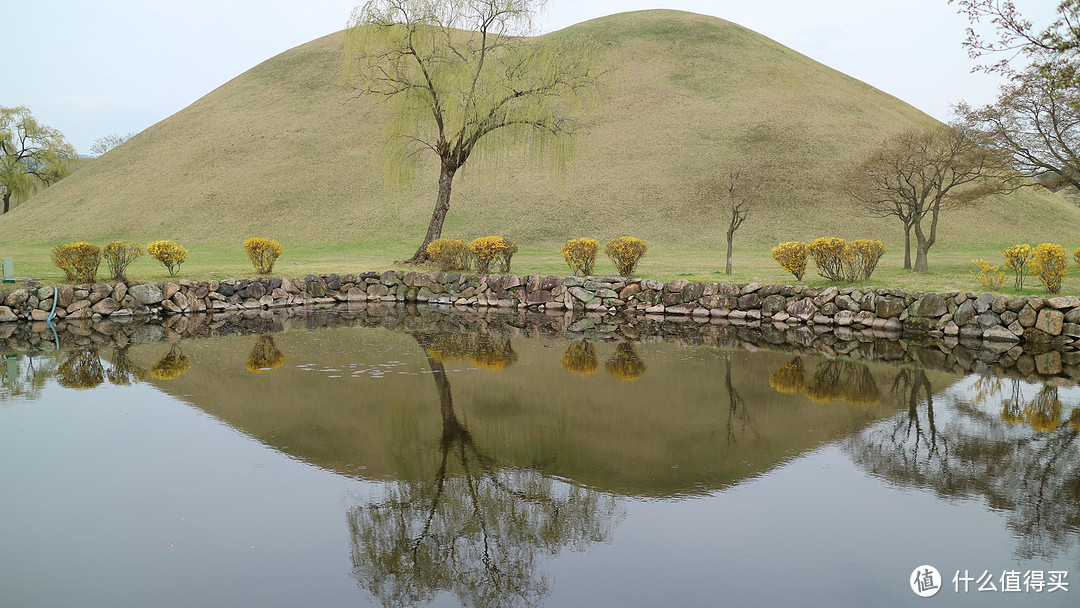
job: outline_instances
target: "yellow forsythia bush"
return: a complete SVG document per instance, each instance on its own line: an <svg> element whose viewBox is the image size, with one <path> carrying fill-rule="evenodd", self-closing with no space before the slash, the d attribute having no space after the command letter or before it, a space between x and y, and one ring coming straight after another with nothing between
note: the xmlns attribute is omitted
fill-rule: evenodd
<svg viewBox="0 0 1080 608"><path fill-rule="evenodd" d="M274 264L277 258L283 253L283 249L279 242L275 240L256 237L246 239L243 243L244 249L259 274L269 274L272 270Z"/></svg>
<svg viewBox="0 0 1080 608"><path fill-rule="evenodd" d="M96 275L100 262L100 251L98 247L90 243L84 242L77 242L56 246L52 253L52 262L65 273L68 282L85 283L92 283L96 281Z"/></svg>
<svg viewBox="0 0 1080 608"><path fill-rule="evenodd" d="M1080 268L1080 248L1074 250L1073 254L1077 264L1079 270Z"/></svg>
<svg viewBox="0 0 1080 608"><path fill-rule="evenodd" d="M103 250L103 255L110 270L111 278L115 280L126 280L126 269L129 264L140 256L143 252L143 248L139 243L115 241L107 244Z"/></svg>
<svg viewBox="0 0 1080 608"><path fill-rule="evenodd" d="M1025 244L1011 246L1003 251L1006 262L1006 267L1014 271L1015 275L1014 282L1014 286L1018 289L1023 289L1024 268L1029 262L1032 252L1032 246ZM1080 255L1076 258L1080 264ZM1076 253L1080 254L1080 248Z"/></svg>
<svg viewBox="0 0 1080 608"><path fill-rule="evenodd" d="M1005 271L999 267L981 259L975 259L971 261L979 267L978 272L974 271L969 272L976 277L982 287L988 291L995 292L999 290L1005 279Z"/></svg>
<svg viewBox="0 0 1080 608"><path fill-rule="evenodd" d="M647 246L645 242L634 237L623 236L611 240L607 245L605 251L614 264L620 276L627 277L633 276L636 266L647 250Z"/></svg>
<svg viewBox="0 0 1080 608"><path fill-rule="evenodd" d="M507 241L500 236L485 236L473 240L469 245L469 251L475 263L475 269L478 274L489 274L491 262L497 258L503 257L509 248Z"/></svg>
<svg viewBox="0 0 1080 608"><path fill-rule="evenodd" d="M1062 246L1051 243L1043 243L1036 248L1030 262L1031 272L1036 275L1049 293L1058 293L1067 272L1067 252Z"/></svg>
<svg viewBox="0 0 1080 608"><path fill-rule="evenodd" d="M470 255L468 246L462 240L441 238L430 242L425 250L442 272L461 271L468 270L470 265Z"/></svg>
<svg viewBox="0 0 1080 608"><path fill-rule="evenodd" d="M810 243L808 249L817 268L819 275L834 281L843 282L845 278L844 269L844 251L846 244L844 239L833 237L824 237L816 239Z"/></svg>
<svg viewBox="0 0 1080 608"><path fill-rule="evenodd" d="M801 280L806 268L809 252L808 247L805 243L799 242L786 242L778 245L771 250L772 257L787 271L794 275L796 280Z"/></svg>
<svg viewBox="0 0 1080 608"><path fill-rule="evenodd" d="M510 271L511 259L514 254L518 252L519 249L517 244L512 241L504 238L505 248L500 256L500 272L505 273L509 273Z"/></svg>
<svg viewBox="0 0 1080 608"><path fill-rule="evenodd" d="M564 244L561 251L565 261L572 270L575 275L579 274L587 276L593 273L599 243L592 239L584 238L571 240Z"/></svg>
<svg viewBox="0 0 1080 608"><path fill-rule="evenodd" d="M847 242L841 254L845 277L850 282L869 279L885 251L885 247L880 241L863 239Z"/></svg>
<svg viewBox="0 0 1080 608"><path fill-rule="evenodd" d="M186 259L187 250L180 245L174 242L165 240L151 242L147 247L147 251L151 257L155 258L165 266L172 277L178 272L179 267Z"/></svg>

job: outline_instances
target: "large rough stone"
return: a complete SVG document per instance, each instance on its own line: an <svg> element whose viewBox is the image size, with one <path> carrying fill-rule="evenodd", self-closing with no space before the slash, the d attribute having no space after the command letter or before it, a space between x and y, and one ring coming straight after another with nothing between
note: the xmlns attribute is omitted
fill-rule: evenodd
<svg viewBox="0 0 1080 608"><path fill-rule="evenodd" d="M92 306L91 309L94 313L101 314L107 316L113 313L121 307L120 303L109 296L108 298L102 299Z"/></svg>
<svg viewBox="0 0 1080 608"><path fill-rule="evenodd" d="M990 327L984 330L982 335L983 339L987 340L1005 342L1017 342L1021 339L1007 329L997 324L996 326Z"/></svg>
<svg viewBox="0 0 1080 608"><path fill-rule="evenodd" d="M1026 328L1031 328L1035 326L1037 319L1037 314L1034 308L1027 303L1018 314L1018 320L1021 325Z"/></svg>
<svg viewBox="0 0 1080 608"><path fill-rule="evenodd" d="M18 320L17 315L7 306L0 306L0 322L14 322Z"/></svg>
<svg viewBox="0 0 1080 608"><path fill-rule="evenodd" d="M1052 336L1057 336L1061 334L1064 318L1064 314L1057 310L1044 309L1039 312L1035 326L1038 329Z"/></svg>
<svg viewBox="0 0 1080 608"><path fill-rule="evenodd" d="M588 303L592 301L596 298L595 294L586 290L582 287L570 287L568 291L574 298L584 303Z"/></svg>
<svg viewBox="0 0 1080 608"><path fill-rule="evenodd" d="M969 300L965 300L957 309L953 316L953 321L959 326L965 325L972 321L977 316L973 302Z"/></svg>
<svg viewBox="0 0 1080 608"><path fill-rule="evenodd" d="M702 296L704 291L704 285L699 282L690 282L682 289L682 301L685 303L693 302Z"/></svg>
<svg viewBox="0 0 1080 608"><path fill-rule="evenodd" d="M536 290L528 294L526 298L526 304L531 305L545 304L551 301L551 292L546 290Z"/></svg>
<svg viewBox="0 0 1080 608"><path fill-rule="evenodd" d="M251 298L258 300L267 293L266 285L259 281L253 281L247 288Z"/></svg>
<svg viewBox="0 0 1080 608"><path fill-rule="evenodd" d="M772 315L778 312L783 311L786 307L786 299L784 296L777 294L766 296L761 305L761 312L766 315Z"/></svg>
<svg viewBox="0 0 1080 608"><path fill-rule="evenodd" d="M835 304L841 309L853 312L858 312L861 308L859 302L855 301L850 295L840 295L835 300Z"/></svg>
<svg viewBox="0 0 1080 608"><path fill-rule="evenodd" d="M914 307L913 313L917 316L925 318L930 317L940 317L948 313L948 307L943 297L937 293L929 293L924 296L912 306Z"/></svg>
<svg viewBox="0 0 1080 608"><path fill-rule="evenodd" d="M26 302L30 296L26 289L17 289L7 295L3 302L6 307L16 307Z"/></svg>
<svg viewBox="0 0 1080 608"><path fill-rule="evenodd" d="M886 319L891 318L898 318L902 313L906 307L905 303L902 299L894 298L883 298L877 298L876 307L876 315L880 318Z"/></svg>
<svg viewBox="0 0 1080 608"><path fill-rule="evenodd" d="M796 317L805 322L813 318L818 312L818 308L808 296L791 304L786 310L789 315Z"/></svg>
<svg viewBox="0 0 1080 608"><path fill-rule="evenodd" d="M134 298L138 304L145 306L155 305L161 302L163 298L163 294L161 290L157 285L150 283L145 283L136 285L130 287L127 294Z"/></svg>
<svg viewBox="0 0 1080 608"><path fill-rule="evenodd" d="M1074 296L1061 296L1057 297L1053 297L1046 300L1046 303L1053 308L1059 310L1073 308L1080 306L1080 297Z"/></svg>
<svg viewBox="0 0 1080 608"><path fill-rule="evenodd" d="M978 314L982 314L991 311L995 297L989 293L983 293L975 300L974 305L975 309Z"/></svg>
<svg viewBox="0 0 1080 608"><path fill-rule="evenodd" d="M759 309L761 305L761 297L756 293L751 292L738 298L738 308L741 310L748 310ZM817 310L815 306L815 314Z"/></svg>
<svg viewBox="0 0 1080 608"><path fill-rule="evenodd" d="M991 311L978 315L978 324L981 329L985 330L992 327L1001 325L1001 320L999 316Z"/></svg>

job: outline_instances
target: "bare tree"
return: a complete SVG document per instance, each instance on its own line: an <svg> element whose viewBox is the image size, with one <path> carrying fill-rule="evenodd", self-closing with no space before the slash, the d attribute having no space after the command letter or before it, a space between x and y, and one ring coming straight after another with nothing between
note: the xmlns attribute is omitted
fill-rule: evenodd
<svg viewBox="0 0 1080 608"><path fill-rule="evenodd" d="M749 215L760 190L761 180L752 186L748 184L748 178L738 169L730 169L726 177L706 180L699 187L703 197L709 203L715 202L725 213L729 219L726 235L727 246L726 267L726 274L732 274L733 266L733 242L735 233Z"/></svg>
<svg viewBox="0 0 1080 608"><path fill-rule="evenodd" d="M905 131L884 141L869 157L852 172L846 189L848 194L872 214L882 217L894 216L904 222L906 235L915 232L917 249L914 272L928 271L928 251L935 242L941 209L950 206L971 203L987 195L1010 192L1024 185L1026 181L1009 165L1007 156L981 143L975 130L961 125L940 125L927 129Z"/></svg>
<svg viewBox="0 0 1080 608"><path fill-rule="evenodd" d="M95 140L91 146L90 152L96 156L100 156L124 143L135 135L135 133L128 133L124 135L112 134L103 136Z"/></svg>

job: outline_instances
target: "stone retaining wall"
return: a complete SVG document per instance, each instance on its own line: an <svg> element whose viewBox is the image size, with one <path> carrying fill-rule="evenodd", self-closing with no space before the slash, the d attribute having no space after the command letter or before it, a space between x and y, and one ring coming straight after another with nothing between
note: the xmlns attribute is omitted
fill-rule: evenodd
<svg viewBox="0 0 1080 608"><path fill-rule="evenodd" d="M670 282L612 277L481 275L388 271L353 274L308 275L302 278L266 278L194 282L189 280L163 283L103 283L57 286L56 318L73 320L258 310L348 302L424 302L457 306L576 311L603 314L625 312L726 320L785 327L808 326L867 328L894 334L919 334L934 337L950 336L1008 343L1044 343L1059 347L1072 345L1080 339L1080 298L1073 296L1052 297L981 294L952 291L943 293L847 287L812 288L803 286L692 282L685 280ZM17 288L0 287L0 322L47 320L53 305L53 287L31 283Z"/></svg>

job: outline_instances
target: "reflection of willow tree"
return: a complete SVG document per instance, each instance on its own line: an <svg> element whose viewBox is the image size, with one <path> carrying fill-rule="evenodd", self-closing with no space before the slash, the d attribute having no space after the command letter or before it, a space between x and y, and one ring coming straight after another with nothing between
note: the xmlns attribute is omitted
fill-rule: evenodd
<svg viewBox="0 0 1080 608"><path fill-rule="evenodd" d="M455 412L450 384L438 353L445 354L452 340L424 334L413 335L426 354L439 395L442 431L439 443L441 458L434 480L395 482L381 501L349 509L348 518L352 541L353 575L385 606L407 606L430 602L440 591L452 592L467 607L533 605L549 591L546 575L540 568L540 556L557 554L564 546L583 550L589 543L606 541L619 511L613 496L555 481L532 470L499 468L494 460L480 449Z"/></svg>
<svg viewBox="0 0 1080 608"><path fill-rule="evenodd" d="M105 381L105 370L96 349L88 348L70 351L63 362L57 367L56 374L57 381L61 386L81 390L94 388Z"/></svg>
<svg viewBox="0 0 1080 608"><path fill-rule="evenodd" d="M440 362L454 360L470 360L477 368L498 371L518 361L518 354L512 349L510 338L491 334L440 332L425 340L429 343L425 351L430 358Z"/></svg>
<svg viewBox="0 0 1080 608"><path fill-rule="evenodd" d="M1080 447L1077 428L1061 424L1061 404L1054 389L1042 388L1031 401L1024 400L1019 381L1013 381L1012 391L1002 391L1001 381L991 378L976 379L970 393L955 397L946 410L935 413L932 388L921 369L904 369L893 386L907 394L909 410L848 439L846 447L858 464L895 483L928 487L947 497L984 496L990 507L1005 513L1007 524L1020 539L1017 558L1043 557L1049 559L1075 541L1080 522Z"/></svg>
<svg viewBox="0 0 1080 608"><path fill-rule="evenodd" d="M110 383L116 385L129 385L133 382L142 382L146 380L148 376L147 371L143 368L131 361L127 353L129 346L117 347L113 349L112 366L107 372L107 376Z"/></svg>
<svg viewBox="0 0 1080 608"><path fill-rule="evenodd" d="M247 361L246 368L253 373L259 373L273 370L281 367L285 359L284 355L276 346L271 335L262 335L257 339L250 352Z"/></svg>
<svg viewBox="0 0 1080 608"><path fill-rule="evenodd" d="M853 405L874 405L880 402L881 394L870 369L866 364L843 360L827 360L818 365L812 378L807 382L803 391L806 396L815 402L824 403L839 400L845 401Z"/></svg>
<svg viewBox="0 0 1080 608"><path fill-rule="evenodd" d="M596 357L594 345L590 342L586 341L571 342L568 347L562 358L562 367L567 371L575 374L584 375L593 375L598 369L599 365Z"/></svg>
<svg viewBox="0 0 1080 608"><path fill-rule="evenodd" d="M190 367L190 363L188 357L182 353L178 344L173 344L169 351L158 361L151 367L151 376L160 380L170 380L188 371Z"/></svg>
<svg viewBox="0 0 1080 608"><path fill-rule="evenodd" d="M611 357L605 363L605 369L613 376L622 380L631 381L635 380L644 374L646 370L645 364L638 356L631 342L623 342L616 345L615 350Z"/></svg>

